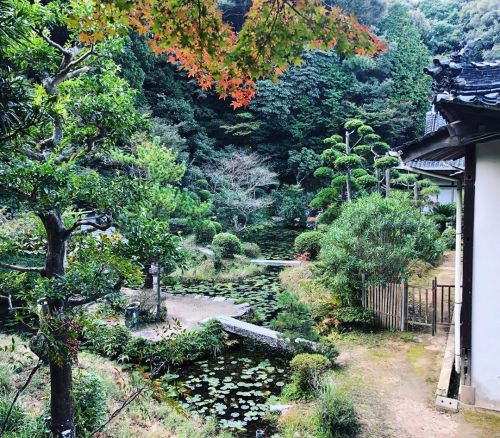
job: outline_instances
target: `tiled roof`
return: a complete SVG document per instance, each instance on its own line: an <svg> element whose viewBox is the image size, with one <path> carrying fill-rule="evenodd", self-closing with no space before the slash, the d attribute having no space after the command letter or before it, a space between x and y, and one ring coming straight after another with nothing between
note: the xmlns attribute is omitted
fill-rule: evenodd
<svg viewBox="0 0 500 438"><path fill-rule="evenodd" d="M465 162L464 158L460 158L462 159L444 161L422 160L415 160L407 162L406 165L413 168L430 171L457 171L465 169Z"/></svg>
<svg viewBox="0 0 500 438"><path fill-rule="evenodd" d="M484 106L497 109L500 109L500 61L488 62L461 62L461 55L456 55L451 60L443 61L435 59L433 68L428 68L423 70L434 79L432 87L434 98L434 102L438 105L442 103L452 103L476 106Z"/></svg>

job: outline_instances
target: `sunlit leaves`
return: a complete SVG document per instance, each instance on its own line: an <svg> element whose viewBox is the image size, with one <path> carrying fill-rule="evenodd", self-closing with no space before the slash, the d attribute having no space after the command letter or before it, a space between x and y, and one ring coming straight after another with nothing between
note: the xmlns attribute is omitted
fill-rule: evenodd
<svg viewBox="0 0 500 438"><path fill-rule="evenodd" d="M290 64L299 65L304 49L333 49L342 55L363 54L372 55L386 48L368 28L360 25L354 17L345 14L338 8L325 7L321 0L254 0L240 31L236 33L229 23L224 21L216 0L201 1L189 0L181 2L174 0L126 0L118 2L96 2L87 0L83 2L71 1L66 23L77 32L82 43L89 44L102 41L105 35L111 36L124 32L130 27L147 37L150 48L157 55L167 54L169 62L177 64L188 76L196 79L202 89L214 88L222 98L231 98L231 107L236 108L247 105L255 94L256 87L255 80L264 77L278 77Z"/></svg>

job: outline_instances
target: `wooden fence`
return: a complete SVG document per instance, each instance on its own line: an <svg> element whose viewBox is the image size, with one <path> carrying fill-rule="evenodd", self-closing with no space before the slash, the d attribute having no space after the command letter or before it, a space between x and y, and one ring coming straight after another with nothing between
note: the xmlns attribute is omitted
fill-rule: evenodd
<svg viewBox="0 0 500 438"><path fill-rule="evenodd" d="M373 326L386 329L406 330L410 327L420 326L429 327L434 336L438 325L449 325L452 321L454 305L454 285L438 284L437 279L433 279L431 287L425 287L410 285L405 282L380 284L367 284L363 281L362 303L364 307L373 310L374 314Z"/></svg>

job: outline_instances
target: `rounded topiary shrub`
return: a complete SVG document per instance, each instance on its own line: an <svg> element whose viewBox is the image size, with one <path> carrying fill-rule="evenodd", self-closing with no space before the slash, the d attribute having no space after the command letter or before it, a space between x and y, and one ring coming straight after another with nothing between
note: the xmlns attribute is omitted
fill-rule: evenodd
<svg viewBox="0 0 500 438"><path fill-rule="evenodd" d="M195 232L196 242L200 244L207 244L211 242L216 234L216 228L213 222L208 220L204 220L196 225Z"/></svg>
<svg viewBox="0 0 500 438"><path fill-rule="evenodd" d="M97 374L85 371L80 371L74 375L74 383L72 392L76 426L78 436L88 436L98 428L106 419L108 415L107 398L103 383L101 379Z"/></svg>
<svg viewBox="0 0 500 438"><path fill-rule="evenodd" d="M199 189L204 190L208 190L209 186L209 184L207 180L205 179L200 179L196 180L195 184Z"/></svg>
<svg viewBox="0 0 500 438"><path fill-rule="evenodd" d="M219 233L213 238L212 245L219 249L220 253L223 258L232 258L236 254L241 254L242 248L241 242L238 237L230 233Z"/></svg>
<svg viewBox="0 0 500 438"><path fill-rule="evenodd" d="M295 240L294 245L294 250L299 254L303 254L308 253L311 259L315 259L318 255L320 251L321 247L321 241L323 236L321 232L315 231L308 232L301 233Z"/></svg>
<svg viewBox="0 0 500 438"><path fill-rule="evenodd" d="M200 201L204 202L208 202L211 198L211 193L207 190L201 190L198 192L197 193L200 200Z"/></svg>
<svg viewBox="0 0 500 438"><path fill-rule="evenodd" d="M260 246L255 243L249 242L245 242L243 243L242 244L242 254L247 257L249 258L253 258L257 257L260 253Z"/></svg>
<svg viewBox="0 0 500 438"><path fill-rule="evenodd" d="M456 237L456 230L453 228L446 228L441 235L441 240L446 250L451 250L455 249Z"/></svg>
<svg viewBox="0 0 500 438"><path fill-rule="evenodd" d="M214 225L216 230L216 234L221 233L222 231L222 227L221 223L220 223L216 221L212 221L213 225Z"/></svg>
<svg viewBox="0 0 500 438"><path fill-rule="evenodd" d="M337 207L331 207L320 213L317 219L318 224L322 224L327 225L331 224L335 219L337 219L340 213L340 209Z"/></svg>
<svg viewBox="0 0 500 438"><path fill-rule="evenodd" d="M295 356L290 363L290 365L292 372L292 381L295 386L297 393L300 397L308 397L319 385L321 376L331 365L331 361L323 355L319 354L313 354L303 353Z"/></svg>

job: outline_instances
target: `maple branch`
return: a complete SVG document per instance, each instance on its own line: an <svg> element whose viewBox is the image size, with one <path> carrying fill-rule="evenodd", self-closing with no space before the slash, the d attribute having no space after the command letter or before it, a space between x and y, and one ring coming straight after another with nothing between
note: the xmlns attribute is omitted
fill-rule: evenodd
<svg viewBox="0 0 500 438"><path fill-rule="evenodd" d="M0 262L0 268L13 270L21 272L36 272L41 274L43 272L44 268L40 267L30 267L12 264L4 263L5 262Z"/></svg>

